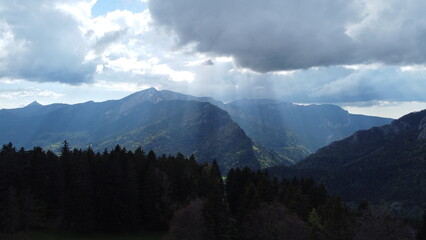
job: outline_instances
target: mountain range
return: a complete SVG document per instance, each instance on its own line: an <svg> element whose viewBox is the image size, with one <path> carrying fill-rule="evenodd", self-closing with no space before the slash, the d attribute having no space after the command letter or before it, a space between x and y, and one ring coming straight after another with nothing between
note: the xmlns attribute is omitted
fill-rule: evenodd
<svg viewBox="0 0 426 240"><path fill-rule="evenodd" d="M233 120L237 123L244 129L248 136L261 145L276 152L279 156L295 163L324 146L348 136L358 130L370 128L374 126L380 126L389 123L391 119L376 117L351 114L337 106L328 104L322 105L307 105L307 106L265 99L255 100L240 100L232 102L223 107L231 116Z"/></svg>
<svg viewBox="0 0 426 240"><path fill-rule="evenodd" d="M317 149L333 141L348 136L355 131L389 123L390 119L349 114L339 107L331 105L316 105L304 106L267 99L257 100L241 100L225 104L212 98L192 96L165 90L161 91L152 88L129 95L123 99L101 102L88 102L74 105L62 104L41 105L36 102L22 108L0 110L0 143L13 142L15 146L29 148L37 146L57 151L66 139L72 147L81 148L90 146L97 151L102 151L106 148L111 149L118 144L132 150L138 147L160 153L173 154L180 152L186 155L194 154L199 161L211 161L215 158L222 171L227 172L230 168L248 166L254 169L264 168L279 165L291 165Z"/></svg>
<svg viewBox="0 0 426 240"><path fill-rule="evenodd" d="M269 161L283 162L287 165L291 165L306 157L320 148L329 144L334 141L348 136L358 130L383 125L390 123L393 119L352 114L335 105L328 104L320 105L300 105L269 99L244 99L235 101L225 104L219 101L209 97L196 97L166 90L157 91L154 87L131 95L125 98L128 102L128 106L139 102L148 101L154 103L162 101L178 100L208 102L226 111L231 117L233 121L237 123L254 142L256 146L255 149L264 147L268 150L273 150L268 155Z"/></svg>

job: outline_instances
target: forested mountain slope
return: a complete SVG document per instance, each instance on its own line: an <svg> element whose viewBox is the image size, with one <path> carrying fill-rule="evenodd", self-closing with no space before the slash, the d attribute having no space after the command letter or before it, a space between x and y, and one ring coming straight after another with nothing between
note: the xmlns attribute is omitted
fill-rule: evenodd
<svg viewBox="0 0 426 240"><path fill-rule="evenodd" d="M276 168L269 171L275 175L284 176L301 175L307 177L314 177L321 180L332 192L341 194L347 200L356 201L367 200L375 202L385 201L405 203L412 206L424 207L426 196L426 110L409 114L387 125L357 132L349 137L326 146L291 168Z"/></svg>
<svg viewBox="0 0 426 240"><path fill-rule="evenodd" d="M166 90L158 91L153 88L135 93L124 99L128 102L124 108L140 102L148 101L155 103L168 100L188 100L204 102L208 102L228 112L233 120L238 124L255 143L260 148L264 148L268 150L270 156L273 162L295 163L320 148L350 135L358 130L384 125L390 123L392 119L351 114L339 107L334 105L311 105L305 106L269 99L247 99L234 101L226 104L209 97L196 97ZM261 154L265 155L265 151Z"/></svg>
<svg viewBox="0 0 426 240"><path fill-rule="evenodd" d="M339 107L334 105L311 105L305 106L271 100L267 99L261 100L243 100L232 102L226 105L224 109L228 111L235 122L237 122L246 132L248 136L261 145L278 153L281 157L288 158L296 162L302 159L318 149L329 144L334 141L342 139L350 135L358 130L384 125L389 123L392 119L351 114Z"/></svg>

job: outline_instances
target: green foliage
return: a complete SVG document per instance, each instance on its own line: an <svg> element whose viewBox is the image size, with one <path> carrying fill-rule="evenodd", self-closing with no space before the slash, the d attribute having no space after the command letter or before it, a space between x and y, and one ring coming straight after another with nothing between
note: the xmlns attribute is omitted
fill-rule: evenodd
<svg viewBox="0 0 426 240"><path fill-rule="evenodd" d="M415 232L413 228L400 219L396 218L388 213L382 209L373 209L375 210L367 209L369 210L364 210L361 214L356 220L353 239L356 240L373 240L378 239L401 240L415 240Z"/></svg>
<svg viewBox="0 0 426 240"><path fill-rule="evenodd" d="M421 226L417 233L417 239L420 240L426 240L426 212L423 214Z"/></svg>
<svg viewBox="0 0 426 240"><path fill-rule="evenodd" d="M254 240L260 239L265 240L288 239L300 240L304 240L309 237L306 225L302 220L293 214L291 214L281 203L275 203L273 204L266 204L251 212L247 217L244 223L243 238L241 239Z"/></svg>
<svg viewBox="0 0 426 240"><path fill-rule="evenodd" d="M111 152L105 151L101 154L93 152L91 148L84 150L70 149L67 142L64 142L60 158L51 152L45 152L39 147L29 151L21 150L17 152L12 144L4 145L0 153L0 232L11 232L41 230L63 230L73 232L89 233L98 231L115 233L139 231L143 229L154 231L166 231L174 212L194 198L205 198L207 203L212 206L210 213L217 213L226 206L223 195L223 184L217 163L202 166L197 164L194 157L186 158L182 155L157 157L151 150L147 155L139 148L133 153L117 145Z"/></svg>
<svg viewBox="0 0 426 240"><path fill-rule="evenodd" d="M18 239L23 240L162 240L165 234L161 233L142 233L120 234L81 234L61 233L39 232L28 232L26 233L0 234L0 239L5 240L14 240Z"/></svg>
<svg viewBox="0 0 426 240"><path fill-rule="evenodd" d="M262 208L266 206L275 206L278 204L286 208L289 214L294 214L304 222L302 225L297 225L302 235L309 229L312 239L345 239L351 235L351 223L353 216L343 203L337 198L328 195L323 185L316 185L312 179L294 179L291 181L284 179L280 182L275 178L271 179L266 172L258 171L255 172L247 168L230 170L226 181L226 194L228 201L230 212L235 221L236 232L244 232L245 223L252 213L260 214ZM240 238L245 239L241 235Z"/></svg>
<svg viewBox="0 0 426 240"><path fill-rule="evenodd" d="M144 231L159 232L170 231L166 239L305 239L309 237L313 239L367 239L377 233L381 236L388 236L390 229L399 228L398 236L414 237L412 228L397 219L371 213L364 215L360 213L368 207L360 207L357 213L352 211L337 197L330 196L322 185L318 185L311 179L284 179L270 178L266 171L254 171L248 168L230 170L224 182L218 163L202 164L197 163L193 155L187 158L181 153L171 156L158 156L151 150L147 155L140 147L133 152L117 146L111 152L96 153L90 148L83 150L71 149L65 141L60 157L49 151L47 152L38 147L28 151L22 149L18 151L10 144L4 145L0 153L0 233L30 232L40 230L47 232L56 231L91 234L99 232L104 233L131 233ZM370 226L359 224L365 216L374 223ZM391 227L380 228L384 224Z"/></svg>
<svg viewBox="0 0 426 240"><path fill-rule="evenodd" d="M425 206L426 192L426 138L421 137L426 128L423 124L426 118L426 110L410 114L388 125L358 132L351 136L321 149L293 167L287 168L277 168L268 170L273 176L289 178L294 177L311 177L323 183L331 193L340 195L345 201L358 203L365 200L375 205L385 205L398 211L402 216L413 219L421 219L422 210Z"/></svg>
<svg viewBox="0 0 426 240"><path fill-rule="evenodd" d="M307 222L309 227L311 239L323 239L325 238L324 229L325 229L323 225L322 226L322 221L316 209L314 207L309 215L308 220Z"/></svg>
<svg viewBox="0 0 426 240"><path fill-rule="evenodd" d="M195 199L186 206L180 210L176 212L176 213L170 224L171 226L168 234L166 238L168 240L179 240L183 239L190 240L203 240L207 238L207 232L205 219L203 215L204 201L199 199Z"/></svg>
<svg viewBox="0 0 426 240"><path fill-rule="evenodd" d="M287 155L280 155L276 152L268 149L254 142L253 145L253 150L255 155L259 162L262 169L275 166L285 165L287 166L292 165L295 163L292 159L287 157Z"/></svg>

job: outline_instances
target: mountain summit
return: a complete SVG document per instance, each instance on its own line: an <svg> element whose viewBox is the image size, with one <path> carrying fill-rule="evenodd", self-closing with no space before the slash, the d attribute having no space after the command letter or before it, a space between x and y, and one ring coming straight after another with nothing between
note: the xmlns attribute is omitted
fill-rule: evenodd
<svg viewBox="0 0 426 240"><path fill-rule="evenodd" d="M32 107L30 108L35 107L40 107L44 106L42 105L36 101L34 101L32 102L26 106L24 107L27 108Z"/></svg>
<svg viewBox="0 0 426 240"><path fill-rule="evenodd" d="M149 102L155 104L164 101L180 100L185 101L192 101L207 102L211 103L215 105L221 105L222 103L211 98L207 97L196 97L175 92L167 90L158 90L154 88L150 88L132 94L120 100L122 102L121 111L124 112L141 103L145 102Z"/></svg>
<svg viewBox="0 0 426 240"><path fill-rule="evenodd" d="M190 101L213 102L220 103L212 98L206 97L196 97L192 96L167 90L158 90L155 88L149 88L144 90L134 93L120 100L124 102L137 103L146 102L157 103L161 101L182 100Z"/></svg>

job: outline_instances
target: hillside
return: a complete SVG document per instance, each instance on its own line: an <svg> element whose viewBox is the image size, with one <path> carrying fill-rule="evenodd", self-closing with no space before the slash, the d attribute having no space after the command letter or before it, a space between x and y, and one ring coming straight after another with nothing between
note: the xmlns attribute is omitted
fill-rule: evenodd
<svg viewBox="0 0 426 240"><path fill-rule="evenodd" d="M349 137L331 144L319 150L314 154L305 159L292 168L279 168L271 169L272 175L289 176L296 175L311 176L321 180L332 192L340 194L347 200L352 201L368 200L374 202L397 202L413 206L424 207L424 199L426 199L426 110L409 114L387 125L357 132Z"/></svg>
<svg viewBox="0 0 426 240"><path fill-rule="evenodd" d="M299 161L318 149L327 145L334 141L342 139L350 135L358 130L389 124L392 119L351 114L339 107L334 105L310 105L306 106L266 99L259 100L241 100L229 103L224 108L229 112L234 121L238 123L245 131L249 137L265 147L272 150L282 157L290 159L295 162Z"/></svg>

